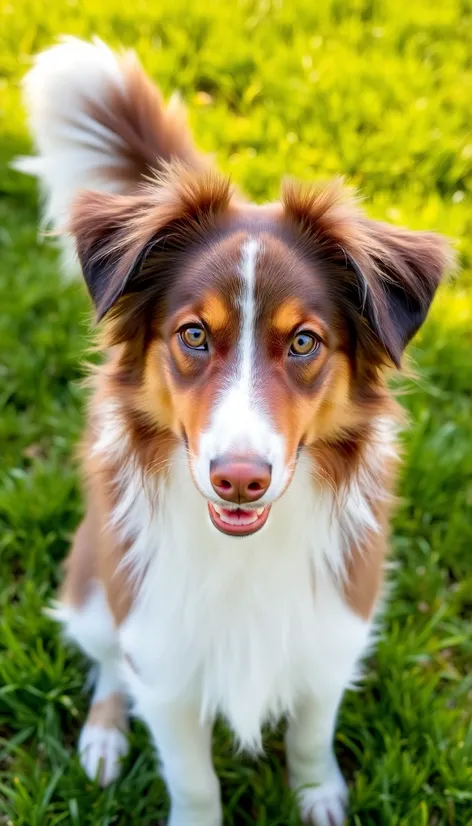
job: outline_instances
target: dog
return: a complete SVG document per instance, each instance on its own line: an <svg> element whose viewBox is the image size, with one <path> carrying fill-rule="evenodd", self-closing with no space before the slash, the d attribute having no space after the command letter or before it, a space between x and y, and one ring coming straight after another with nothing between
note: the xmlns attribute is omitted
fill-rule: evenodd
<svg viewBox="0 0 472 826"><path fill-rule="evenodd" d="M39 178L45 200L45 217L58 231L65 226L64 269L73 270L78 260L95 309L103 361L95 370L82 451L87 510L73 542L54 613L68 635L99 668L93 698L79 741L80 758L87 775L105 785L117 778L126 747L128 697L155 740L171 799L170 826L221 826L223 806L211 757L212 723L223 717L243 749L260 750L262 724L287 718L286 749L290 783L298 798L302 821L317 826L340 826L345 820L348 793L332 747L337 714L345 689L356 679L382 604L390 514L398 462L398 436L403 414L386 385L389 374L401 368L404 349L423 323L436 290L452 259L448 241L433 233L413 232L369 219L340 181L314 186L285 182L278 203L251 205L194 145L181 101L173 96L167 106L132 53L115 54L99 41L86 43L69 37L39 56L24 82L25 101L38 155L18 160L16 167Z"/></svg>

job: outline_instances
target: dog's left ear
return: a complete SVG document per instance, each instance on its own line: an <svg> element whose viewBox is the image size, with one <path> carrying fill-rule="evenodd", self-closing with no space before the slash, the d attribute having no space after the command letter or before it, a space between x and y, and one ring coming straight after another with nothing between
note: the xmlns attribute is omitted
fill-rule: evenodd
<svg viewBox="0 0 472 826"><path fill-rule="evenodd" d="M425 320L436 291L446 271L452 266L453 256L449 244L442 236L428 232L411 231L368 219L363 219L357 241L350 249L343 246L347 267L351 268L357 282L356 289L360 300L360 313L367 321L378 342L382 345L388 358L396 367L400 367L403 351Z"/></svg>
<svg viewBox="0 0 472 826"><path fill-rule="evenodd" d="M355 200L339 180L328 185L308 188L289 182L284 185L282 200L286 216L296 229L304 254L312 258L315 266L327 266L329 274L328 285L333 300L348 319L349 326L355 333L356 345L370 364L393 364L399 368L404 349L424 321L437 288L445 272L452 266L454 259L449 243L442 236L427 232L414 232L369 219L359 209Z"/></svg>

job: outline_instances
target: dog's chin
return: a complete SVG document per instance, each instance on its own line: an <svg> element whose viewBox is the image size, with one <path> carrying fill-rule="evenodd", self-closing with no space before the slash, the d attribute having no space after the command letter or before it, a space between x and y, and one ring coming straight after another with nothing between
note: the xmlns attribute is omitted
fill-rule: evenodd
<svg viewBox="0 0 472 826"><path fill-rule="evenodd" d="M266 524L270 514L271 506L244 508L238 507L228 508L208 502L208 511L210 519L214 527L222 533L229 536L238 537L246 537L254 534L263 528Z"/></svg>

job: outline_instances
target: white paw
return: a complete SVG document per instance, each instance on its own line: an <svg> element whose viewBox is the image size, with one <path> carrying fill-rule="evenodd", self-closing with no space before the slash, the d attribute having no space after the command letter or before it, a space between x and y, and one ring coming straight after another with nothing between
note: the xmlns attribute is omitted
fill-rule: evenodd
<svg viewBox="0 0 472 826"><path fill-rule="evenodd" d="M313 824L317 826L341 826L345 823L348 797L348 789L342 776L340 773L319 786L307 787L299 790L298 795L302 821L307 824Z"/></svg>
<svg viewBox="0 0 472 826"><path fill-rule="evenodd" d="M106 786L116 780L120 773L121 767L121 761L128 751L128 741L125 735L118 728L105 728L101 726L86 724L82 730L79 740L79 753L80 761L87 775L91 780L96 781L102 786Z"/></svg>

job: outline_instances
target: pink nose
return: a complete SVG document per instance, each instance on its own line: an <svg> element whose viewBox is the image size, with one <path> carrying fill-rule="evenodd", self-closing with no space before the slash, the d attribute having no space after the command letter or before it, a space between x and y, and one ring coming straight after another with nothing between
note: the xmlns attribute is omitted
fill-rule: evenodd
<svg viewBox="0 0 472 826"><path fill-rule="evenodd" d="M253 457L237 456L225 456L212 461L210 467L210 481L215 492L220 498L232 503L245 504L257 501L265 494L270 485L271 479L271 466L264 461Z"/></svg>

